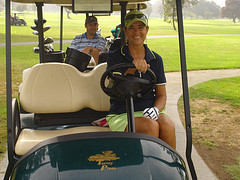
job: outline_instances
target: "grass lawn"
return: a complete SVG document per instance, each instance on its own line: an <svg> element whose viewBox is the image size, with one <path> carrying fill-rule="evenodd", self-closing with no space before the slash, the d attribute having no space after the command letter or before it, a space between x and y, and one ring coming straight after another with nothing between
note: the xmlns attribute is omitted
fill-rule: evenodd
<svg viewBox="0 0 240 180"><path fill-rule="evenodd" d="M234 107L240 108L240 76L237 77L220 79L211 80L203 83L198 84L190 88L189 92L190 96L193 100L195 99L204 98L211 99L215 99L220 103L225 103L229 104Z"/></svg>
<svg viewBox="0 0 240 180"><path fill-rule="evenodd" d="M187 66L188 70L211 69L229 69L240 68L240 53L238 53L240 45L240 36L229 37L228 35L223 37L185 37L186 50ZM180 71L180 61L178 43L178 38L163 38L159 39L152 39L146 40L150 48L161 55L163 59L166 72L167 71Z"/></svg>
<svg viewBox="0 0 240 180"><path fill-rule="evenodd" d="M240 22L235 24L230 20L184 20L184 30L186 34L239 34ZM33 21L37 16L35 12L29 12L23 17L27 23L27 26L12 26L11 30L12 36L12 42L37 41L37 36L32 34L33 30L31 29L31 25L35 25ZM64 39L73 39L75 35L80 34L85 32L84 21L86 15L76 14L78 15L72 14L70 15L71 19L68 19L64 12L63 23L63 35ZM173 30L172 25L163 21L163 19L157 18L149 18L149 25L150 27L148 35L150 36L165 35L177 35L177 32ZM60 17L59 13L48 13L50 12L44 14L44 17L47 21L45 25L50 25L51 29L45 32L45 37L53 37L54 40L58 40L60 32L59 30L60 24L59 17ZM101 32L103 37L111 35L111 29L115 28L116 25L120 23L120 16L99 16L99 28L102 28ZM4 14L2 11L0 14L0 42L5 42L4 34L5 30L5 19Z"/></svg>
<svg viewBox="0 0 240 180"><path fill-rule="evenodd" d="M239 164L235 165L224 165L224 167L225 167L227 172L232 175L233 179L239 180L240 178L240 157L237 158L237 163Z"/></svg>

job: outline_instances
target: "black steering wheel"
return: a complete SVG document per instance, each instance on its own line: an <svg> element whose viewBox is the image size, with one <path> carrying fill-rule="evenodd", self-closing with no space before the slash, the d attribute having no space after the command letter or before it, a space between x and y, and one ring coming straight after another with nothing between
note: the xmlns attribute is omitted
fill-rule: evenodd
<svg viewBox="0 0 240 180"><path fill-rule="evenodd" d="M129 68L135 68L134 64L124 63L120 63L122 64L118 64L111 67L105 71L101 78L101 87L102 89L105 93L113 98L117 99L124 100L128 97L139 98L149 93L155 88L156 82L156 77L154 73L151 69L148 68L146 73L150 78L150 80L144 79L132 74L123 75L119 73L115 73L122 69L126 71ZM108 77L109 81L109 83L106 87L105 82L105 81Z"/></svg>

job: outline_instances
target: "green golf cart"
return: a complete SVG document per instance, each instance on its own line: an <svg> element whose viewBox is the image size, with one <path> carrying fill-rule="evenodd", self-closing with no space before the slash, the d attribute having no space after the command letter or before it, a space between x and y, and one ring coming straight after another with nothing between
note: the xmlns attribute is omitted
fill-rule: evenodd
<svg viewBox="0 0 240 180"><path fill-rule="evenodd" d="M11 50L10 11L10 2L6 0L6 56L7 78L7 118L8 152L8 166L4 179L106 179L178 179L190 179L184 159L172 148L160 139L148 135L140 134L135 132L133 112L133 101L151 91L155 86L155 75L150 69L146 72L151 77L149 81L144 81L140 78L132 77L115 76L113 72L119 68L133 67L127 64L120 64L106 70L106 63L100 64L86 72L81 72L70 64L59 62L46 62L46 56L44 51L43 20L42 5L47 4L58 4L61 12L60 50L62 50L62 41L63 7L70 7L74 12L83 13L106 13L111 14L115 10L121 10L121 25L127 10L132 9L140 9L145 6L142 0L60 0L14 0L14 2L25 3L36 3L38 14L39 58L40 62L24 72L23 81L19 90L19 97L12 99L11 80ZM108 113L110 105L109 96L115 97L126 101L127 107L129 132L111 132L108 127L92 126L93 121L104 119ZM187 89L187 82L185 65L185 57L183 36L181 0L177 0L181 54L183 79L183 83ZM186 117L188 143L187 150L187 159L192 178L197 179L191 159L191 122ZM107 85L109 77L117 79L118 84L109 89Z"/></svg>

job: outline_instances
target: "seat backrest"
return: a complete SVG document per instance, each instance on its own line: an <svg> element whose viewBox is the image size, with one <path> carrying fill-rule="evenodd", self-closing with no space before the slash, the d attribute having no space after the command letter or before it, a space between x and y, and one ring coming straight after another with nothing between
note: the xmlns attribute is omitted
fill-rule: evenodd
<svg viewBox="0 0 240 180"><path fill-rule="evenodd" d="M97 111L108 111L110 107L109 97L103 92L100 86L100 80L102 75L106 69L106 63L101 64L97 66L91 71L84 73L81 72L71 65L63 63L42 63L34 66L28 71L24 79L20 92L20 102L21 106L25 111L35 113L64 113L75 112L80 110L84 108L90 108Z"/></svg>

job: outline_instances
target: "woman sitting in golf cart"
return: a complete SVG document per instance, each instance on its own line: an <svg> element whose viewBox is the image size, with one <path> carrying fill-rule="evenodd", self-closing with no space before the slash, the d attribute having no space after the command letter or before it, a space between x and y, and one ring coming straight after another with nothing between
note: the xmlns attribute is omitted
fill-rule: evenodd
<svg viewBox="0 0 240 180"><path fill-rule="evenodd" d="M134 74L142 78L146 78L145 73L149 67L155 73L157 81L157 83L154 91L142 98L134 101L134 112L136 132L151 135L160 138L174 148L176 148L175 125L167 115L165 111L166 100L167 98L165 85L166 81L162 59L158 54L150 50L144 42L146 38L147 33L149 29L147 16L139 11L130 11L125 17L125 26L124 30L127 41L124 46L109 54L108 68L114 65L122 63L133 63L135 66L135 68L130 68L123 74ZM128 131L127 125L127 121L126 106L124 101L122 102L115 99L111 98L110 102L111 104L109 114L106 118L112 131Z"/></svg>

